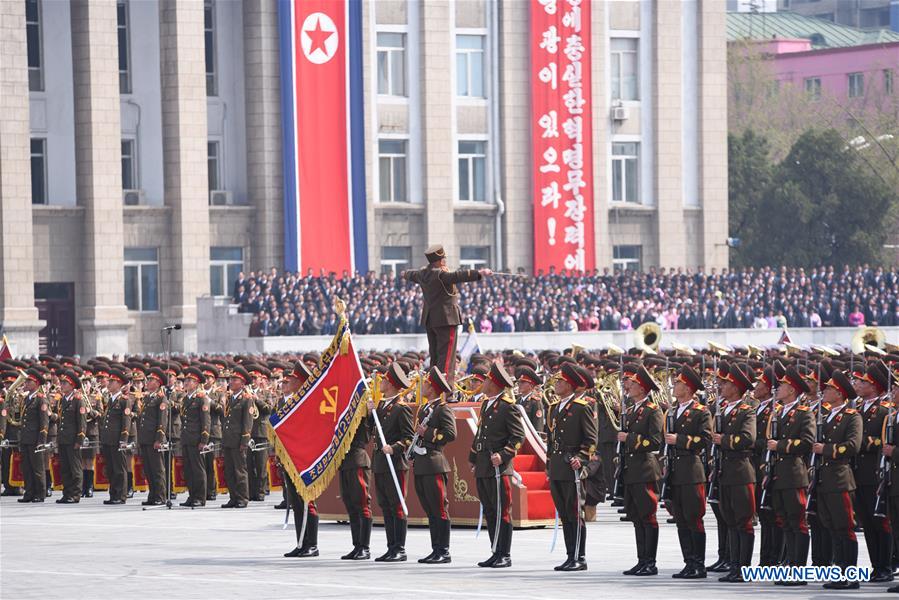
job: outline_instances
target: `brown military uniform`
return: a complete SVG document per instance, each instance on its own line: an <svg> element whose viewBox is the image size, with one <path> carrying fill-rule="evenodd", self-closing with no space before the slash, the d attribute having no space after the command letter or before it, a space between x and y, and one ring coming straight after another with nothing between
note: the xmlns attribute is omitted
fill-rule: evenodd
<svg viewBox="0 0 899 600"><path fill-rule="evenodd" d="M125 502L127 491L127 476L125 452L120 451L120 447L128 442L132 418L132 403L128 397L120 392L109 398L105 412L100 420L99 433L99 438L106 468L106 473L109 484L109 500Z"/></svg>
<svg viewBox="0 0 899 600"><path fill-rule="evenodd" d="M519 411L510 392L506 392L493 398L485 399L482 403L479 416L479 425L469 455L469 461L475 469L476 484L491 542L498 534L499 538L496 544L498 556L509 556L512 534L511 501L512 497L510 476L514 470L513 461L525 437L525 433ZM490 458L493 453L499 454L502 462L495 470ZM500 529L496 531L498 503L500 512ZM497 483L497 472L499 476L499 487Z"/></svg>
<svg viewBox="0 0 899 600"><path fill-rule="evenodd" d="M73 393L61 400L59 429L58 436L59 452L63 482L63 497L76 501L80 500L82 489L83 477L81 455L80 451L75 448L76 443L80 445L84 440L86 435L86 414L88 409L84 406L80 396Z"/></svg>
<svg viewBox="0 0 899 600"><path fill-rule="evenodd" d="M461 322L461 316L456 285L463 282L479 281L482 277L477 270L460 270L452 272L442 269L434 263L420 270L406 271L403 275L405 279L419 285L423 294L423 307L421 321L426 330L429 346L430 366L437 366L444 374L451 385L455 376L457 329Z"/></svg>
<svg viewBox="0 0 899 600"><path fill-rule="evenodd" d="M252 400L247 398L243 390L236 394L229 394L224 400L224 405L222 421L222 443L225 467L225 475L230 496L229 503L223 506L234 507L245 507L249 499L248 480L246 461L246 448L250 440L253 421L250 412L250 404Z"/></svg>
<svg viewBox="0 0 899 600"><path fill-rule="evenodd" d="M46 444L49 425L49 403L44 395L38 391L28 395L25 399L22 415L22 424L19 436L19 448L21 456L21 465L25 486L23 501L30 500L37 502L43 502L46 495L46 485L43 453L36 452L38 445Z"/></svg>
<svg viewBox="0 0 899 600"><path fill-rule="evenodd" d="M572 397L553 406L550 412L547 439L548 462L547 467L551 494L562 525L568 558L581 561L585 559L586 526L581 514L581 507L584 502L584 492L578 490L578 480L582 480L582 471L596 451L597 427L595 404L582 397ZM579 459L582 465L580 472L575 472L569 463L575 458Z"/></svg>
<svg viewBox="0 0 899 600"><path fill-rule="evenodd" d="M751 566L754 543L753 517L756 513L756 473L750 459L757 436L756 410L748 403L738 401L732 409L722 408L721 431L721 472L718 476L720 493L718 505L721 516L728 531L728 555L731 561L731 572L736 575L739 566Z"/></svg>
<svg viewBox="0 0 899 600"><path fill-rule="evenodd" d="M248 482L250 499L254 501L264 501L268 482L268 452L263 450L255 450L247 449L247 460ZM266 430L269 417L272 411L272 405L267 399L261 395L255 399L255 406L258 413L253 422L251 437L256 445L262 445L267 443L267 435Z"/></svg>
<svg viewBox="0 0 899 600"><path fill-rule="evenodd" d="M399 398L382 401L376 409L386 443L393 448L393 456L389 457L383 453L380 437L376 431L372 431L375 442L372 470L374 474L377 500L383 514L388 545L388 551L399 551L404 550L407 526L407 515L403 513L402 505L391 475L387 461L392 460L403 495L406 495L408 463L404 456L405 450L410 446L413 435L413 420L411 407Z"/></svg>
<svg viewBox="0 0 899 600"><path fill-rule="evenodd" d="M369 415L358 427L352 441L349 449L339 469L339 486L341 498L347 510L351 528L353 547L366 550L369 548L372 523L370 484L371 461L367 450L371 436L370 423L371 419Z"/></svg>
<svg viewBox="0 0 899 600"><path fill-rule="evenodd" d="M814 416L807 407L796 402L788 410L785 406L780 412L779 418L776 456L771 486L773 491L772 504L775 511L782 521L786 540L787 562L790 566L806 566L810 540L806 509L809 474L806 462L815 439L815 429Z"/></svg>
<svg viewBox="0 0 899 600"><path fill-rule="evenodd" d="M207 476L204 459L199 446L208 444L210 432L210 402L203 391L199 390L193 394L184 396L181 407L182 419L181 438L182 452L189 495L187 502L193 502L202 506L205 505L207 492Z"/></svg>
<svg viewBox="0 0 899 600"><path fill-rule="evenodd" d="M149 487L147 502L154 503L164 502L166 493L165 486L166 480L163 453L155 448L155 444L165 444L167 440L167 428L171 407L163 392L160 390L143 398L143 408L138 416L137 433L137 440Z"/></svg>
<svg viewBox="0 0 899 600"><path fill-rule="evenodd" d="M671 487L669 507L677 525L678 535L683 556L687 564L694 562L698 565L704 565L706 540L703 518L706 511L706 475L701 456L711 439L712 430L710 413L700 402L690 401L684 408L677 403L669 409L674 417L674 426L668 433L677 435L674 447L668 447L668 483Z"/></svg>
<svg viewBox="0 0 899 600"><path fill-rule="evenodd" d="M418 420L420 424L427 423L427 428L412 451L412 458L414 463L415 491L428 518L432 550L444 553L448 552L450 540L451 523L448 508L449 503L447 494L448 474L451 470L443 451L444 447L455 439L457 434L454 414L444 399L439 399L429 403L421 409Z"/></svg>
<svg viewBox="0 0 899 600"><path fill-rule="evenodd" d="M878 471L882 449L882 440L883 424L889 409L881 403L881 398L877 398L866 407L866 402L859 400L859 409L863 422L863 426L860 449L855 461L854 475L857 487L854 507L861 526L865 532L865 541L875 573L890 572L892 557L892 540L891 525L888 518L874 517L874 511L878 482Z"/></svg>
<svg viewBox="0 0 899 600"><path fill-rule="evenodd" d="M84 395L82 400L88 410L86 414L87 423L86 430L85 444L91 444L86 448L82 446L81 453L83 471L83 496L88 497L93 497L95 460L98 453L96 444L99 440L99 421L102 416L104 397L102 393Z"/></svg>
<svg viewBox="0 0 899 600"><path fill-rule="evenodd" d="M781 406L772 398L759 404L755 409L757 430L751 458L756 474L756 507L758 511L761 537L760 544L760 566L767 566L777 564L781 556L783 545L783 522L774 510L761 509L761 499L765 481L769 474L766 460L767 452L766 444L773 415L781 410Z"/></svg>
<svg viewBox="0 0 899 600"><path fill-rule="evenodd" d="M214 500L217 495L217 480L215 464L217 456L222 456L221 444L222 434L223 399L227 395L207 390L207 396L210 402L210 433L209 440L218 447L213 451L208 452L203 455L205 465L207 481L207 500Z"/></svg>
<svg viewBox="0 0 899 600"><path fill-rule="evenodd" d="M824 446L822 454L818 456L817 513L823 527L829 531L832 550L833 563L843 568L857 564L858 552L858 541L854 530L855 524L853 507L854 493L856 485L851 466L852 459L856 456L861 444L862 430L862 421L858 412L848 407L835 411L824 420L822 436Z"/></svg>

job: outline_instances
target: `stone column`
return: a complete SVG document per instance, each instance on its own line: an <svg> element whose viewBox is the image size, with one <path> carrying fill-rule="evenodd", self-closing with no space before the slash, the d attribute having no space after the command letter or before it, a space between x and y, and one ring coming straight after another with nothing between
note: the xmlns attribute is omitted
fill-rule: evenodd
<svg viewBox="0 0 899 600"><path fill-rule="evenodd" d="M34 305L34 268L30 170L29 99L24 2L0 2L0 131L0 330L7 335L15 355L36 355L38 351L38 333L45 323L38 319L38 312Z"/></svg>
<svg viewBox="0 0 899 600"><path fill-rule="evenodd" d="M275 266L281 268L284 262L283 239L283 177L277 4L275 0L245 0L243 4L245 63L245 81L247 144L247 175L249 199L255 210L251 263L260 269Z"/></svg>
<svg viewBox="0 0 899 600"><path fill-rule="evenodd" d="M450 61L456 59L448 44L452 43L453 12L455 5L445 0L423 0L420 4L421 28L421 69L420 73L422 100L422 157L410 156L410 160L421 160L423 175L423 198L426 208L426 244L443 244L453 268L458 265L459 253L455 239L454 189L455 171L453 142L455 81L449 74L455 73ZM413 264L420 260L420 256L413 256Z"/></svg>
<svg viewBox="0 0 899 600"><path fill-rule="evenodd" d="M160 0L160 50L162 94L163 159L165 178L165 200L171 211L170 245L161 255L162 289L162 311L167 323L181 323L182 331L172 334L172 350L188 352L197 349L197 297L209 294L210 228L209 218L207 164L207 111L204 50L203 2L194 1Z"/></svg>
<svg viewBox="0 0 899 600"><path fill-rule="evenodd" d="M684 218L682 163L683 159L682 144L682 53L681 46L682 28L681 23L682 13L680 0L658 0L654 8L655 54L654 58L655 80L656 84L653 91L654 120L656 129L655 154L658 245L658 267L682 267L686 261L686 240Z"/></svg>
<svg viewBox="0 0 899 600"><path fill-rule="evenodd" d="M121 132L117 53L117 24L115 0L73 0L71 8L77 202L85 208L83 236L83 284L76 291L76 314L81 336L81 354L87 356L102 354L122 354L128 351L127 332L131 324L124 301L123 210L121 174Z"/></svg>
<svg viewBox="0 0 899 600"><path fill-rule="evenodd" d="M707 270L713 267L720 269L728 266L729 252L725 242L728 235L727 81L726 11L718 0L700 0L698 20L699 57L700 162L699 187L703 210L703 246L701 255Z"/></svg>

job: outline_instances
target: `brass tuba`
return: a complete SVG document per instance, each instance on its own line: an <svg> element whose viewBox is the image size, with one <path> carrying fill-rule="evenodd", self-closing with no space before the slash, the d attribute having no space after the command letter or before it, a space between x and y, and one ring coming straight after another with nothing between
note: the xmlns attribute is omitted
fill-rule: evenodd
<svg viewBox="0 0 899 600"><path fill-rule="evenodd" d="M25 396L17 392L18 388L27 380L27 374L20 368L18 377L8 386L4 392L4 396L9 403L7 422L9 426L17 427L22 425Z"/></svg>
<svg viewBox="0 0 899 600"><path fill-rule="evenodd" d="M865 327L863 326L858 328L851 341L851 349L853 354L864 354L867 346L872 346L883 351L886 345L886 335L882 330L876 327Z"/></svg>
<svg viewBox="0 0 899 600"><path fill-rule="evenodd" d="M662 335L662 331L659 325L654 322L646 322L639 326L634 333L634 344L636 348L644 352L654 354L658 351Z"/></svg>

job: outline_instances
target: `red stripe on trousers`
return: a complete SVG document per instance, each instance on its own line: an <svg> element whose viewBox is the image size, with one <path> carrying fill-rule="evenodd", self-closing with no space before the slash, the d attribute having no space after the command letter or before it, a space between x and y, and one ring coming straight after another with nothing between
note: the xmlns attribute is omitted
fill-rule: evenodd
<svg viewBox="0 0 899 600"><path fill-rule="evenodd" d="M658 504L658 497L654 487L654 483L646 483L646 490L651 500L655 506L656 510L653 510L648 516L645 522L645 524L653 527L658 528L658 523L656 518L656 514Z"/></svg>
<svg viewBox="0 0 899 600"><path fill-rule="evenodd" d="M361 505L362 503L362 518L371 518L371 502L363 469L357 469L357 474L362 492Z"/></svg>
<svg viewBox="0 0 899 600"><path fill-rule="evenodd" d="M851 497L850 498L849 492L843 492L841 494L843 508L847 515L848 531L848 539L852 541L857 541L857 537L854 529L855 527L854 514Z"/></svg>
<svg viewBox="0 0 899 600"><path fill-rule="evenodd" d="M443 372L446 377L452 381L455 374L449 374L448 370L450 366L450 363L453 357L454 351L453 351L456 333L456 328L454 327L450 333L449 341L447 347L446 359Z"/></svg>
<svg viewBox="0 0 899 600"><path fill-rule="evenodd" d="M406 471L398 471L397 476L399 481L400 487L403 497L405 497L406 493ZM398 500L396 507L396 516L400 519L404 519L406 515L403 512L402 503Z"/></svg>
<svg viewBox="0 0 899 600"><path fill-rule="evenodd" d="M706 505L706 487L705 483L700 483L696 485L698 493L701 507L705 507ZM703 508L700 514L698 515L696 525L696 531L705 533L703 518L705 513L705 509Z"/></svg>
<svg viewBox="0 0 899 600"><path fill-rule="evenodd" d="M509 476L503 475L501 478L504 498L502 510L503 514L501 519L507 523L511 523L511 508L512 496Z"/></svg>
<svg viewBox="0 0 899 600"><path fill-rule="evenodd" d="M441 516L441 520L448 520L449 516L446 511L446 493L445 486L442 474L437 474L435 475L437 487L439 491L440 499L439 497Z"/></svg>
<svg viewBox="0 0 899 600"><path fill-rule="evenodd" d="M806 488L799 488L796 490L797 494L797 498L800 506L799 519L799 531L804 534L809 534L808 522L805 510L807 495Z"/></svg>
<svg viewBox="0 0 899 600"><path fill-rule="evenodd" d="M747 483L747 491L750 503L751 509L750 513L742 525L743 532L752 533L754 532L753 521L756 511L756 506L755 502L756 494L755 483Z"/></svg>
<svg viewBox="0 0 899 600"><path fill-rule="evenodd" d="M317 507L314 501L310 501L308 504L308 514L311 516L317 516Z"/></svg>

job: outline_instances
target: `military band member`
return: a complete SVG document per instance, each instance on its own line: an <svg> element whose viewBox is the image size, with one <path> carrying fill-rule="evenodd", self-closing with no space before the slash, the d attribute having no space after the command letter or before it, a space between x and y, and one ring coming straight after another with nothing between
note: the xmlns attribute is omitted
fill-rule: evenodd
<svg viewBox="0 0 899 600"><path fill-rule="evenodd" d="M751 566L754 541L753 518L756 514L755 473L750 458L757 434L756 412L752 405L742 400L744 395L752 386L752 382L737 365L730 365L727 377L720 389L724 403L722 407L721 431L712 436L721 453L721 471L718 475L719 489L719 509L728 531L729 556L730 560L728 574L718 579L723 582L743 583L741 568Z"/></svg>
<svg viewBox="0 0 899 600"><path fill-rule="evenodd" d="M855 510L865 534L865 540L873 570L871 582L892 581L892 536L889 518L875 517L874 512L878 482L877 473L882 452L882 434L888 409L883 402L889 383L889 372L881 363L877 362L866 367L857 365L853 377L853 386L861 401L859 408L863 424L861 445L855 464L854 474L856 486Z"/></svg>
<svg viewBox="0 0 899 600"><path fill-rule="evenodd" d="M510 477L513 472L513 461L524 440L525 434L521 416L511 392L514 382L502 366L494 362L481 388L484 398L480 409L478 429L469 454L469 461L476 480L477 489L491 541L497 550L486 560L478 563L478 567L493 568L504 568L512 566L510 555L512 532L511 502L512 498Z"/></svg>
<svg viewBox="0 0 899 600"><path fill-rule="evenodd" d="M560 400L550 411L547 430L547 475L550 481L550 490L563 530L567 553L566 561L554 568L558 571L582 571L587 569L585 554L586 527L582 513L584 494L582 489L583 469L596 451L597 433L595 406L584 398L583 391L593 387L593 380L571 363L564 363L560 370L561 377L556 380L554 388Z"/></svg>
<svg viewBox="0 0 899 600"><path fill-rule="evenodd" d="M204 460L201 452L209 441L210 423L210 402L200 384L205 380L203 372L193 366L183 371L184 376L183 383L184 396L181 403L182 426L181 433L182 455L184 459L185 475L189 494L187 500L179 505L187 507L205 506L207 491L207 476Z"/></svg>
<svg viewBox="0 0 899 600"><path fill-rule="evenodd" d="M716 520L717 544L717 560L707 568L707 572L730 572L731 566L730 548L728 542L728 526L721 512L719 503L711 502L713 514ZM721 392L730 374L730 364L723 361L718 361L717 370L712 373L716 383L713 390L711 390L709 408L713 418L713 430L715 430L720 419L719 411L722 411L724 402Z"/></svg>
<svg viewBox="0 0 899 600"><path fill-rule="evenodd" d="M779 383L778 378L783 374L781 362L775 362L773 366L766 367L757 380L751 396L758 404L755 410L757 433L753 447L752 461L756 476L756 506L758 510L760 530L760 543L759 564L764 567L778 564L783 551L784 538L782 521L774 510L760 509L761 494L768 467L765 460L767 449L767 434L774 419L782 407L773 397Z"/></svg>
<svg viewBox="0 0 899 600"><path fill-rule="evenodd" d="M823 390L818 382L819 376L826 382L830 379L832 370L827 361L823 361L817 365L810 367L800 367L799 370L810 390L807 396L809 400L809 409L815 417L815 434L817 443L819 432L819 414L821 419L825 419L830 409L829 404L823 400ZM817 511L808 511L808 518L810 533L810 547L811 565L816 566L830 566L832 562L832 543L828 529L823 525ZM818 479L817 471L810 471L810 478Z"/></svg>
<svg viewBox="0 0 899 600"><path fill-rule="evenodd" d="M37 452L39 446L46 444L49 424L49 403L45 395L41 392L40 387L44 382L42 374L38 370L28 369L28 377L23 386L26 392L19 436L19 448L21 459L21 467L24 479L25 489L23 497L17 502L44 502L46 494L45 472L43 452Z"/></svg>
<svg viewBox="0 0 899 600"><path fill-rule="evenodd" d="M3 415L2 419L4 428L3 434L0 438L6 441L8 445L0 449L0 458L2 462L1 467L3 489L2 496L22 496L22 491L20 487L11 485L10 481L12 460L12 456L19 438L21 414L21 405L17 396L19 391L9 392L10 385L15 382L19 374L16 370L3 371L2 377L4 388L4 402L5 406L2 410Z"/></svg>
<svg viewBox="0 0 899 600"><path fill-rule="evenodd" d="M539 388L542 384L542 378L531 368L527 366L519 366L514 373L517 381L519 394L518 401L524 409L535 431L539 432L543 432L545 428L545 415L542 395Z"/></svg>
<svg viewBox="0 0 899 600"><path fill-rule="evenodd" d="M451 470L443 451L444 447L456 438L455 416L447 404L445 394L451 393L452 388L438 367L432 367L422 382L421 395L429 402L420 409L415 432L418 436L418 441L412 448L412 457L414 465L414 480L416 493L428 519L432 552L417 562L424 564L442 564L452 562L449 550L451 525L447 492L448 474Z"/></svg>
<svg viewBox="0 0 899 600"><path fill-rule="evenodd" d="M899 371L893 369L893 379L891 383L891 398L893 413L892 437L884 447L883 453L889 459L890 479L890 494L889 505L891 524L896 524L893 526L899 527L899 454L896 450L899 445ZM887 591L891 593L899 593L899 585L890 587ZM894 543L899 542L899 536L894 539ZM890 366L895 367L895 363Z"/></svg>
<svg viewBox="0 0 899 600"><path fill-rule="evenodd" d="M213 448L203 454L207 480L206 501L216 501L218 488L216 470L216 457L221 455L222 424L223 404L224 392L216 385L220 374L216 366L206 364L200 367L205 376L204 391L210 403L210 431L209 442Z"/></svg>
<svg viewBox="0 0 899 600"><path fill-rule="evenodd" d="M315 501L306 502L299 494L289 472L285 468L283 477L285 496L293 513L296 541L295 548L283 555L287 557L308 558L319 556L319 550L317 546L319 518ZM302 362L296 362L292 369L285 369L281 384L282 397L279 401L279 409L283 409L296 398L298 392L304 383L312 374Z"/></svg>
<svg viewBox="0 0 899 600"><path fill-rule="evenodd" d="M126 457L123 449L127 445L132 417L132 401L125 393L124 386L128 384L129 378L126 372L118 369L110 369L106 383L106 389L109 395L106 409L101 419L99 433L102 453L106 467L106 473L109 484L109 499L103 501L105 505L118 505L126 503L127 483Z"/></svg>
<svg viewBox="0 0 899 600"><path fill-rule="evenodd" d="M86 422L85 417L87 410L82 401L80 391L76 391L80 386L80 380L73 370L64 370L59 376L59 382L60 390L63 396L60 408L60 421L58 437L60 459L63 482L63 497L55 502L62 504L79 503L81 495L83 476L80 449L85 438Z"/></svg>
<svg viewBox="0 0 899 600"><path fill-rule="evenodd" d="M247 366L248 372L255 382L256 394L253 413L254 417L251 432L251 438L255 445L267 446L266 428L272 407L267 391L269 378L271 374L268 369L260 365ZM261 450L250 449L247 453L247 461L249 496L251 501L264 501L268 484L268 452Z"/></svg>
<svg viewBox="0 0 899 600"><path fill-rule="evenodd" d="M673 578L693 579L706 578L705 560L706 536L703 520L706 510L706 478L705 469L701 456L712 437L711 416L707 409L693 398L696 393L705 389L700 377L691 367L684 365L674 380L673 394L677 404L668 409L674 412L674 429L665 433L665 442L668 448L668 483L671 487L670 508L675 521L685 566L679 573L674 574Z"/></svg>
<svg viewBox="0 0 899 600"><path fill-rule="evenodd" d="M224 457L225 475L230 496L229 501L220 507L225 508L245 508L249 500L248 479L246 461L246 452L250 441L253 421L250 410L250 406L254 399L244 392L244 388L251 380L247 370L236 364L229 372L229 394L224 401L222 424L223 430L222 445Z"/></svg>
<svg viewBox="0 0 899 600"><path fill-rule="evenodd" d="M657 574L656 558L659 531L656 516L658 504L658 483L662 475L657 453L660 448L663 434L663 415L657 404L650 399L651 392L658 390L658 386L643 366L627 371L624 381L624 391L632 403L627 412L627 431L618 432L618 441L624 444L626 453L623 478L625 486L624 501L627 516L634 526L638 560L635 566L625 571L624 575L649 576Z"/></svg>
<svg viewBox="0 0 899 600"><path fill-rule="evenodd" d="M404 371L395 361L389 365L384 377L381 381L381 404L375 407L369 402L369 411L376 410L387 445L383 445L377 431L372 431L375 442L372 468L375 478L375 484L378 503L382 511L388 548L386 553L375 559L376 562L403 562L407 560L405 549L408 516L404 513L399 495L389 469L388 460L393 462L394 467L401 492L405 498L409 465L404 455L411 442L413 435L412 408L399 397L402 391L409 388L411 384Z"/></svg>
<svg viewBox="0 0 899 600"><path fill-rule="evenodd" d="M344 560L368 560L370 556L370 542L372 527L372 507L370 490L371 462L367 449L371 438L370 413L367 413L366 420L359 425L346 455L339 468L339 486L341 498L347 511L350 524L353 549L340 558ZM312 375L301 362L296 367L304 369L302 376L304 380Z"/></svg>
<svg viewBox="0 0 899 600"><path fill-rule="evenodd" d="M849 399L856 395L851 382L841 371L834 371L823 392L823 399L831 408L824 420L822 442L814 443L813 450L819 458L817 492L817 514L822 526L828 530L832 548L830 555L834 563L845 571L847 567L856 565L858 557L858 543L855 531L853 504L856 486L850 463L860 449L862 434L862 421L858 412L849 406ZM838 581L825 583L823 587L827 589L858 589L859 582Z"/></svg>
<svg viewBox="0 0 899 600"><path fill-rule="evenodd" d="M462 269L452 272L447 269L445 252L442 245L436 245L428 248L424 253L429 263L427 267L417 270L403 272L403 278L419 285L423 295L423 307L421 317L421 324L426 330L429 347L429 366L438 366L452 385L455 377L456 361L457 329L461 322L461 314L456 284L477 281L493 273L488 269L472 270Z"/></svg>
<svg viewBox="0 0 899 600"><path fill-rule="evenodd" d="M815 428L814 417L807 407L801 404L801 396L809 391L806 383L794 367L788 366L780 380L775 399L783 405L777 416L778 422L777 438L768 438L767 449L776 453L772 484L772 506L783 523L786 546L786 566L806 566L810 540L806 511L807 491L809 481L808 468L805 462L815 440ZM807 583L802 581L777 581L778 585L793 586Z"/></svg>
<svg viewBox="0 0 899 600"><path fill-rule="evenodd" d="M153 367L146 372L146 391L141 412L138 418L137 438L149 488L148 497L141 505L151 506L164 505L167 492L164 453L164 446L168 440L168 428L171 408L165 393L164 383L169 379L161 368Z"/></svg>

